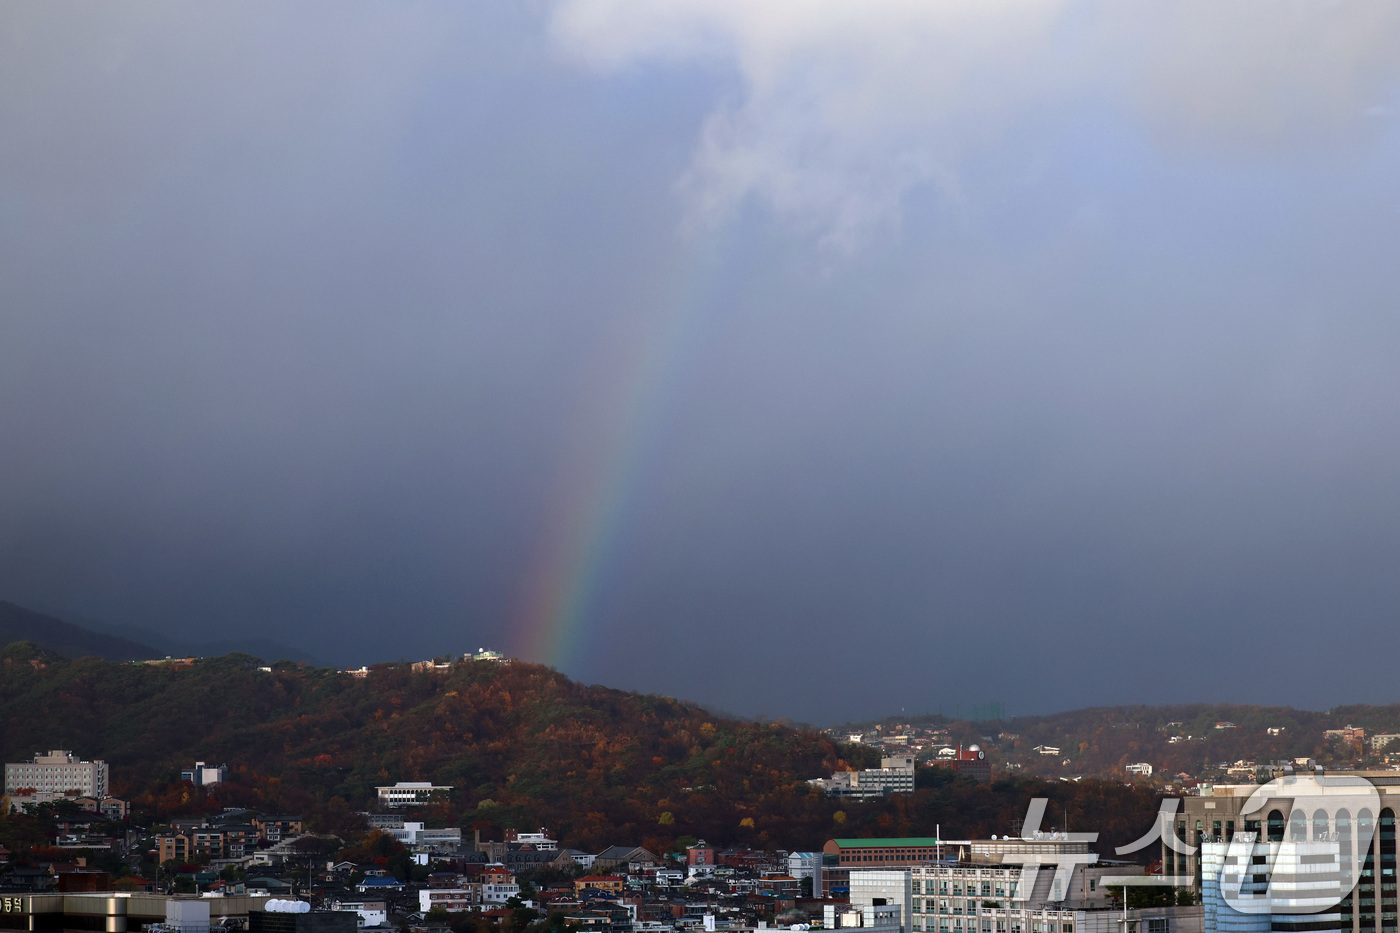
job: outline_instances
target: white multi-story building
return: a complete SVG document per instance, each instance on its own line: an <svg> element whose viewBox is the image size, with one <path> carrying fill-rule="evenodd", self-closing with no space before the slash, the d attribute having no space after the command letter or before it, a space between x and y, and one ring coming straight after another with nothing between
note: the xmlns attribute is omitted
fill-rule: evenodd
<svg viewBox="0 0 1400 933"><path fill-rule="evenodd" d="M1383 733L1370 736L1370 743L1373 750L1378 752L1391 745L1400 742L1400 734L1393 734Z"/></svg>
<svg viewBox="0 0 1400 933"><path fill-rule="evenodd" d="M1237 858L1228 855L1229 843L1207 843L1202 846L1199 855L1202 872L1201 897L1204 910L1204 925L1212 933L1270 933L1271 919L1268 914L1243 913L1234 909L1226 902L1222 892L1222 883L1233 885L1240 881L1239 876L1241 866L1237 865ZM1252 895L1266 887L1263 883L1256 884L1251 877L1240 884L1240 891Z"/></svg>
<svg viewBox="0 0 1400 933"><path fill-rule="evenodd" d="M338 900L333 903L333 909L340 911L353 911L358 915L357 926L362 927L379 927L387 924L388 920L387 902L383 900Z"/></svg>
<svg viewBox="0 0 1400 933"><path fill-rule="evenodd" d="M1351 894L1350 857L1344 860L1337 840L1261 842L1255 833L1237 833L1231 842L1204 842L1201 846L1201 896L1205 911L1206 929L1212 933L1290 933L1296 931L1353 930L1352 911L1359 898L1346 897L1346 916L1343 912L1343 897ZM1394 876L1381 876L1382 884L1395 885ZM1384 919L1382 929L1395 923L1393 916ZM1359 928L1374 927L1374 921Z"/></svg>
<svg viewBox="0 0 1400 933"><path fill-rule="evenodd" d="M788 874L799 881L805 878L811 880L811 890L814 894L817 890L822 863L822 852L793 852L788 855L787 860Z"/></svg>
<svg viewBox="0 0 1400 933"><path fill-rule="evenodd" d="M429 782L399 782L391 786L380 786L376 788L379 804L389 808L412 806L429 803L435 798L446 796L452 789L451 785L442 786L434 785Z"/></svg>
<svg viewBox="0 0 1400 933"><path fill-rule="evenodd" d="M538 851L558 851L558 841L551 838L544 832L538 833L516 833L513 839L506 839L522 845L529 845Z"/></svg>
<svg viewBox="0 0 1400 933"><path fill-rule="evenodd" d="M42 803L65 797L90 797L100 799L109 795L109 766L103 761L82 761L67 750L52 750L45 754L36 754L32 761L5 764L5 794L14 798L22 798L27 802Z"/></svg>
<svg viewBox="0 0 1400 933"><path fill-rule="evenodd" d="M854 909L898 907L909 920L900 924L902 933L1123 933L1121 910L1109 907L1107 892L1097 881L1107 873L1122 874L1122 867L1075 865L1069 888L1061 900L1053 900L1055 865L1045 865L1028 876L1032 879L1028 889L1021 865L961 862L912 866L908 869L858 870L850 871L850 903ZM1200 907L1168 907L1128 911L1128 933L1202 933ZM1264 931L1239 931L1243 933L1268 933Z"/></svg>
<svg viewBox="0 0 1400 933"><path fill-rule="evenodd" d="M882 797L892 793L913 793L915 782L915 758L912 754L883 758L880 769L836 772L829 778L812 779L807 783L821 788L829 795L863 799Z"/></svg>
<svg viewBox="0 0 1400 933"><path fill-rule="evenodd" d="M494 904L504 904L512 897L518 896L520 892L519 884L512 882L486 882L481 885L483 903Z"/></svg>
<svg viewBox="0 0 1400 933"><path fill-rule="evenodd" d="M900 869L873 869L850 872L849 906L867 916L868 923L862 925L886 925L892 922L901 933L909 933L912 904L911 871ZM877 908L883 909L894 908L899 912L891 919L889 915L878 916L871 912Z"/></svg>
<svg viewBox="0 0 1400 933"><path fill-rule="evenodd" d="M828 903L824 905L823 926L826 930L858 929L868 933L898 933L902 931L900 908L887 906L868 906L861 909L851 905Z"/></svg>
<svg viewBox="0 0 1400 933"><path fill-rule="evenodd" d="M197 761L193 768L182 770L180 779L189 781L197 787L226 782L228 769L226 765L210 766L202 761Z"/></svg>

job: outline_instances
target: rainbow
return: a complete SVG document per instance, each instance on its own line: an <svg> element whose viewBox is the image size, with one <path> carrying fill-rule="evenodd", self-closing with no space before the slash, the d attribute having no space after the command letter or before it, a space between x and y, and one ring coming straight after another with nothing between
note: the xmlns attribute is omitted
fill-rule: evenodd
<svg viewBox="0 0 1400 933"><path fill-rule="evenodd" d="M596 601L618 543L666 405L670 386L713 290L718 258L711 249L700 258L676 259L674 265L683 267L660 280L666 282L651 314L623 340L616 343L589 383L582 414L575 420L547 511L547 521L525 580L512 627L517 656L567 671L579 666L598 623Z"/></svg>

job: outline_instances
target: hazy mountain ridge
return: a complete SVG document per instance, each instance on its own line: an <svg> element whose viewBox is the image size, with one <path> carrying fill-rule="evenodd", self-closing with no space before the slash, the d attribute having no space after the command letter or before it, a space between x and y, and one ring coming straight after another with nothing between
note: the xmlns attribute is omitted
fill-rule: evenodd
<svg viewBox="0 0 1400 933"><path fill-rule="evenodd" d="M26 639L70 658L88 654L110 660L127 660L170 657L217 657L232 653L244 653L269 661L285 660L320 665L321 661L311 654L269 638L241 636L237 631L206 639L194 639L171 636L140 626L117 624L84 616L74 612L40 612L0 601L0 606L8 606L22 614L42 617L63 627L73 637L62 645L45 643L37 629L0 630L0 645ZM114 639L119 643L135 644L147 653L137 655L111 648L109 642Z"/></svg>
<svg viewBox="0 0 1400 933"><path fill-rule="evenodd" d="M55 617L27 609L6 601L0 601L0 643L23 641L33 642L43 648L70 657L94 656L116 661L138 660L158 657L162 654L149 645L117 635L95 632Z"/></svg>

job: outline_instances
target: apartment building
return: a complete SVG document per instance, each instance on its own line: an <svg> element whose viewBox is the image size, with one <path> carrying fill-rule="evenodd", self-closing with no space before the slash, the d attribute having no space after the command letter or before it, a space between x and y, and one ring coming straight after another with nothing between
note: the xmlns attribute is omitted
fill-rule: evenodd
<svg viewBox="0 0 1400 933"><path fill-rule="evenodd" d="M915 783L915 759L912 754L882 758L881 768L835 772L828 778L810 779L808 783L821 789L830 796L850 797L860 799L878 798L893 793L913 793Z"/></svg>
<svg viewBox="0 0 1400 933"><path fill-rule="evenodd" d="M66 797L88 797L100 799L109 795L109 774L106 762L81 760L68 750L52 750L46 753L37 753L31 762L5 763L4 793L13 798L23 798L25 802L42 803Z"/></svg>
<svg viewBox="0 0 1400 933"><path fill-rule="evenodd" d="M286 839L301 835L303 831L303 824L300 817L280 815L274 816L255 816L251 821L252 825L256 828L260 838L276 843Z"/></svg>

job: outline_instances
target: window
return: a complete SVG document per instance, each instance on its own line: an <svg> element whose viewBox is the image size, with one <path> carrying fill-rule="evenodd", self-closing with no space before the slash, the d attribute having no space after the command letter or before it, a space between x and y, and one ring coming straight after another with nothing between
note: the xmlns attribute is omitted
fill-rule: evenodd
<svg viewBox="0 0 1400 933"><path fill-rule="evenodd" d="M1299 842L1308 840L1308 823L1306 813L1299 808L1292 811L1289 818L1289 837L1291 841Z"/></svg>
<svg viewBox="0 0 1400 933"><path fill-rule="evenodd" d="M1147 933L1169 933L1169 922L1167 918L1147 918Z"/></svg>

